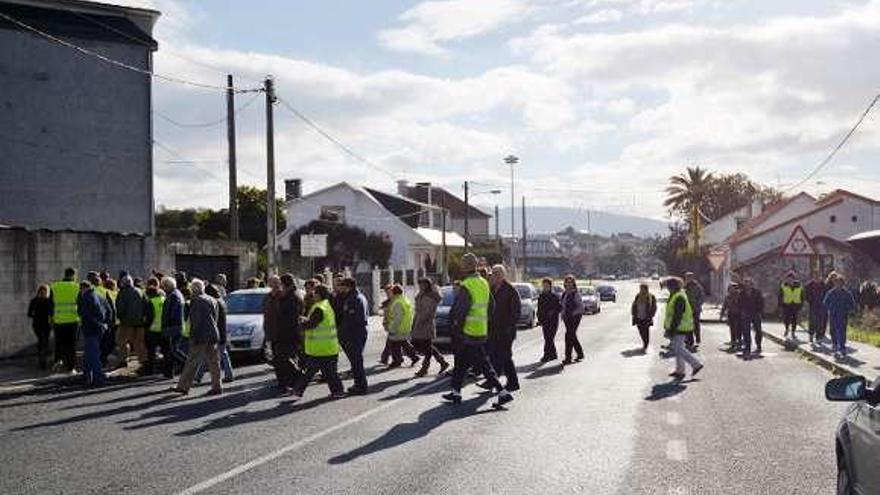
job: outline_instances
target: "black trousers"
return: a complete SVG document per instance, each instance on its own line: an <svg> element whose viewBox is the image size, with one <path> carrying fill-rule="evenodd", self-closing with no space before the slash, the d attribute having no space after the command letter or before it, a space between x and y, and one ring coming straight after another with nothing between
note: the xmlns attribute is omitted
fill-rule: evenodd
<svg viewBox="0 0 880 495"><path fill-rule="evenodd" d="M115 351L116 347L116 335L117 327L114 322L107 331L102 334L100 345L100 358L102 365L107 366L109 355Z"/></svg>
<svg viewBox="0 0 880 495"><path fill-rule="evenodd" d="M338 356L317 357L315 356L306 356L305 358L303 374L298 377L294 386L294 393L301 397L308 384L318 371L321 371L322 375L326 381L330 390L331 394L342 394L344 390L342 383L337 371L337 364Z"/></svg>
<svg viewBox="0 0 880 495"><path fill-rule="evenodd" d="M408 340L402 340L398 341L390 341L388 342L392 365L400 365L403 361L404 354L412 360L416 362L419 358L415 350Z"/></svg>
<svg viewBox="0 0 880 495"><path fill-rule="evenodd" d="M636 325L641 339L643 344L643 348L647 348L649 344L651 323L650 321L639 321Z"/></svg>
<svg viewBox="0 0 880 495"><path fill-rule="evenodd" d="M441 366L448 364L441 352L433 344L432 339L413 339L412 343L417 352L423 355L424 359L422 365L422 369L426 370L429 368L432 356Z"/></svg>
<svg viewBox="0 0 880 495"><path fill-rule="evenodd" d="M68 371L72 371L76 363L76 342L79 325L75 323L57 324L54 326L55 338L55 353L54 358L56 363L60 361L64 361L64 368Z"/></svg>
<svg viewBox="0 0 880 495"><path fill-rule="evenodd" d="M391 341L386 338L385 344L379 360L381 364L388 364L389 360L391 356Z"/></svg>
<svg viewBox="0 0 880 495"><path fill-rule="evenodd" d="M558 356L555 344L555 338L558 330L559 322L558 317L551 321L542 323L542 329L544 341L544 348L542 360L554 360L558 358Z"/></svg>
<svg viewBox="0 0 880 495"><path fill-rule="evenodd" d="M364 365L363 353L366 342L366 335L347 336L339 341L345 354L351 365L351 372L355 388L363 390L366 390L368 385Z"/></svg>
<svg viewBox="0 0 880 495"><path fill-rule="evenodd" d="M801 307L800 305L794 304L786 304L782 306L783 320L786 332L796 330L797 325L798 321L798 317Z"/></svg>
<svg viewBox="0 0 880 495"><path fill-rule="evenodd" d="M471 343L461 342L456 346L455 353L455 360L453 374L451 383L453 391L460 392L462 387L464 378L468 371L472 367L482 373L487 383L495 389L500 391L502 387L498 379L495 371L486 352L485 344L481 343Z"/></svg>
<svg viewBox="0 0 880 495"><path fill-rule="evenodd" d="M162 369L163 375L168 378L172 378L175 374L175 368L178 374L182 369L182 363L177 352L180 340L180 337L161 336L160 345L163 356Z"/></svg>
<svg viewBox="0 0 880 495"><path fill-rule="evenodd" d="M52 329L50 325L34 325L33 328L34 333L37 339L37 345L38 363L40 368L43 369L46 367L46 363L49 351L49 342Z"/></svg>
<svg viewBox="0 0 880 495"><path fill-rule="evenodd" d="M510 391L519 390L519 385L517 371L512 358L512 350L514 338L509 336L503 336L503 337L492 339L489 343L490 358L493 367L499 376L504 374L506 382L505 388Z"/></svg>
<svg viewBox="0 0 880 495"><path fill-rule="evenodd" d="M727 314L727 320L729 329L730 337L730 342L733 344L742 342L743 322L741 315L735 315Z"/></svg>
<svg viewBox="0 0 880 495"><path fill-rule="evenodd" d="M295 344L291 342L271 341L274 373L277 381L278 387L281 388L292 386L300 374L293 362L295 354Z"/></svg>
<svg viewBox="0 0 880 495"><path fill-rule="evenodd" d="M577 331L583 315L571 315L563 318L563 322L566 328L565 339L565 360L570 361L572 356L573 350L581 360L584 356L584 352L577 336Z"/></svg>
<svg viewBox="0 0 880 495"><path fill-rule="evenodd" d="M145 342L147 353L146 371L150 373L155 373L157 368L157 348L161 348L163 338L161 333L154 332L147 330L145 333ZM164 351L162 356L165 356Z"/></svg>
<svg viewBox="0 0 880 495"><path fill-rule="evenodd" d="M694 331L690 333L686 334L685 342L688 346L692 346L696 343L697 344L701 344L701 324L700 320L701 316L701 312L695 311L693 313L694 327Z"/></svg>

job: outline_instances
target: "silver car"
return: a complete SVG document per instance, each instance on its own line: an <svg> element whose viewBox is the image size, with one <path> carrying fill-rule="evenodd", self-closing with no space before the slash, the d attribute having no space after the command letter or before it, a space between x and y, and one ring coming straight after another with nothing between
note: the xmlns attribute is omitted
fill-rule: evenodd
<svg viewBox="0 0 880 495"><path fill-rule="evenodd" d="M580 295L584 306L584 314L596 314L601 312L600 298L596 289L592 286L579 286L578 289Z"/></svg>
<svg viewBox="0 0 880 495"><path fill-rule="evenodd" d="M870 385L863 376L848 376L830 380L826 386L826 399L833 401L852 402L838 426L836 437L837 477L837 493L843 495L864 495L880 493L880 470L877 465L877 461L880 456L880 378Z"/></svg>
<svg viewBox="0 0 880 495"><path fill-rule="evenodd" d="M521 313L517 323L519 327L526 328L532 328L536 326L537 290L532 283L514 283L513 285L519 294L521 301Z"/></svg>
<svg viewBox="0 0 880 495"><path fill-rule="evenodd" d="M254 289L245 289L234 291L227 296L227 338L229 342L230 353L253 356L269 360L271 356L270 346L265 337L263 326L263 314L264 300L271 289L265 288L258 288Z"/></svg>

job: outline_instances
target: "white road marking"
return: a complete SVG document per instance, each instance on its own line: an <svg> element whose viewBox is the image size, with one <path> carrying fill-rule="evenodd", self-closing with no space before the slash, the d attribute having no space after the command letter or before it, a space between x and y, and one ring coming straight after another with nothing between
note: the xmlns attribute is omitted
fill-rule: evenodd
<svg viewBox="0 0 880 495"><path fill-rule="evenodd" d="M448 383L450 379L444 378L418 388L405 396L392 400L338 424L316 433L238 466L179 492L178 495L191 495L199 493L262 465L272 461L328 435L368 418L393 406L398 402L418 395L432 389L437 388ZM513 355L518 355L526 350L531 350L539 346L533 344L539 344L543 347L543 337L538 337L527 345L520 348Z"/></svg>
<svg viewBox="0 0 880 495"><path fill-rule="evenodd" d="M681 440L669 440L666 445L666 457L670 460L681 462L687 461L687 446L685 441Z"/></svg>
<svg viewBox="0 0 880 495"><path fill-rule="evenodd" d="M674 411L670 411L666 413L666 420L668 424L673 425L680 425L683 423L683 419L682 415L678 412Z"/></svg>
<svg viewBox="0 0 880 495"><path fill-rule="evenodd" d="M671 487L667 492L668 495L687 495L691 492L685 487L678 486L680 487Z"/></svg>

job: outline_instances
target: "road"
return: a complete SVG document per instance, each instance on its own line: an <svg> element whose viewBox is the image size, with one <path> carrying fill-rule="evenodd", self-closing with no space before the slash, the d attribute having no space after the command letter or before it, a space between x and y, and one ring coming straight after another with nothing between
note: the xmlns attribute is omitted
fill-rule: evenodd
<svg viewBox="0 0 880 495"><path fill-rule="evenodd" d="M418 493L753 494L833 494L835 473L833 431L843 406L825 402L822 394L827 372L767 342L763 359L745 362L722 351L727 328L717 324L706 325L701 357L707 366L698 379L673 385L667 376L672 362L659 354L660 331L655 329L649 354L633 352L639 345L636 330L629 326L629 304L636 285L621 282L619 303L606 303L601 314L585 317L579 332L588 357L584 362L563 368L558 363L538 366L542 343L539 329L519 332L515 358L520 367L522 387L509 409L493 411L490 397L472 385L464 390L464 402L457 407L444 404L438 395L448 388L448 379L433 376L417 379L410 368L387 371L371 368L372 395L328 401L326 385L313 385L299 404L275 397L269 389L272 377L265 364L239 368L239 379L220 397L200 397L203 387L186 397L170 396L168 380L145 380L92 390L51 387L0 395L0 493L300 493L304 494L357 493L408 494ZM367 363L376 363L382 342L375 332L368 345Z"/></svg>

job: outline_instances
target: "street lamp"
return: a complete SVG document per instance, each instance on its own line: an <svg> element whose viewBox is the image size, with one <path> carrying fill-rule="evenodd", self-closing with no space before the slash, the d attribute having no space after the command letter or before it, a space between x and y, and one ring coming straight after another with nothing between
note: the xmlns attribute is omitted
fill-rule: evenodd
<svg viewBox="0 0 880 495"><path fill-rule="evenodd" d="M510 166L510 173L511 181L510 188L511 210L511 240L515 239L515 222L514 215L516 207L515 204L514 177L514 166L519 162L519 158L511 153L502 160ZM513 256L513 252L511 249L511 267L515 270L515 256Z"/></svg>

